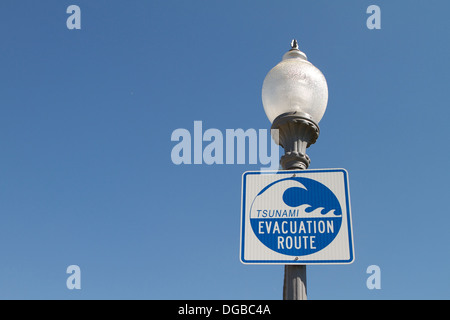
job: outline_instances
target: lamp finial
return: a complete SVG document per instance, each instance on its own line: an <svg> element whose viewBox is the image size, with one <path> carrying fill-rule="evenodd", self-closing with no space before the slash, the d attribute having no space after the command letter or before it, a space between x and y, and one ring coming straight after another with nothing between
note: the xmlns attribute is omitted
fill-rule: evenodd
<svg viewBox="0 0 450 320"><path fill-rule="evenodd" d="M299 49L297 40L295 39L294 38L291 42L291 48L293 49L297 49L297 50Z"/></svg>

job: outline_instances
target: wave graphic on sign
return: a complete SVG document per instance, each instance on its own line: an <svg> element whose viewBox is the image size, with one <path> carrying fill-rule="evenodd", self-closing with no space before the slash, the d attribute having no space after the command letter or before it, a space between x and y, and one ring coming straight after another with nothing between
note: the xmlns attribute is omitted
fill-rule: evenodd
<svg viewBox="0 0 450 320"><path fill-rule="evenodd" d="M326 189L325 191L322 184L319 194L315 189L313 184L312 184L305 188L297 187L292 187L286 190L283 194L283 202L290 207L294 208L298 207L299 209L304 210L306 216L321 216L334 214L336 216L340 216L342 213L338 210L339 206L332 200L330 204L330 198ZM328 200L325 207L324 203L324 200L323 200L326 196ZM306 184L310 184L308 181Z"/></svg>
<svg viewBox="0 0 450 320"><path fill-rule="evenodd" d="M256 199L273 186L284 181L292 180L298 182L298 186L286 189L282 195L283 201L287 206L301 210L310 217L315 216L321 216L334 214L336 216L341 216L342 214L339 202L333 193L328 188L314 180L300 177L291 177L289 178L281 179L268 185L259 192L255 198Z"/></svg>

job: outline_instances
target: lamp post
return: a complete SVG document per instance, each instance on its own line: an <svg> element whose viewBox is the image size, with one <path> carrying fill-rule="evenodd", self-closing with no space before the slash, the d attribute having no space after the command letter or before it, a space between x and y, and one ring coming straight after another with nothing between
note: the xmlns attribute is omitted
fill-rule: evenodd
<svg viewBox="0 0 450 320"><path fill-rule="evenodd" d="M302 170L307 169L310 163L310 159L306 153L306 149L317 140L320 131L318 124L325 112L328 100L328 89L325 77L317 68L308 61L306 55L298 49L297 41L293 40L289 51L283 55L282 61L269 71L264 80L262 91L262 100L265 112L272 124L271 129L278 129L278 135L273 135L275 142L284 148L285 153L280 160L280 164L283 170ZM307 296L306 277L306 265L285 265L283 300L306 300Z"/></svg>

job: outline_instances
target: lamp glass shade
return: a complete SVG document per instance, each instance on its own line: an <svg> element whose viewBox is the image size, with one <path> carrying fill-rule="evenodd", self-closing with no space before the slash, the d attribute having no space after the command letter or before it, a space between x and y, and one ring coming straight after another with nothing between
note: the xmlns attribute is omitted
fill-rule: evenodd
<svg viewBox="0 0 450 320"><path fill-rule="evenodd" d="M325 112L328 100L328 89L326 80L322 72L308 61L305 54L297 49L292 49L285 54L282 61L269 71L264 80L262 90L262 100L265 112L271 123L279 115L289 112L299 112L310 118L316 123L319 123Z"/></svg>

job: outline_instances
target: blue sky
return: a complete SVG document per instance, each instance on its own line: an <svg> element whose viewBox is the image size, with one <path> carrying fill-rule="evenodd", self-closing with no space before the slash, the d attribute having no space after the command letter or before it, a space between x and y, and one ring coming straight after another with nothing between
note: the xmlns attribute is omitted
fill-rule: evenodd
<svg viewBox="0 0 450 320"><path fill-rule="evenodd" d="M312 168L345 168L349 173L356 260L352 265L308 266L308 293L310 299L450 299L450 270L448 191L448 139L450 56L448 12L450 5L447 1L188 1L55 1L19 1L2 1L0 5L0 220L0 299L282 299L283 267L243 265L239 260L241 177L244 171L260 169L261 165L174 165L171 159L171 133L181 127L193 132L194 121L202 121L204 129L268 129L270 125L261 103L261 86L267 72L281 60L293 37L298 39L300 48L327 78L329 93L328 108L320 124L321 132L317 143L308 149ZM81 267L81 290L66 289L66 267L75 264ZM73 3L81 8L81 30L68 30L66 8ZM381 30L368 30L366 8L373 3L381 8ZM381 268L381 290L366 289L367 269L372 264Z"/></svg>

